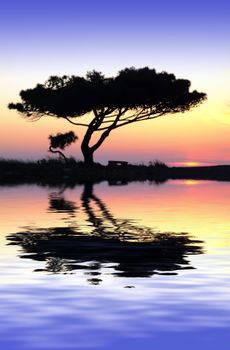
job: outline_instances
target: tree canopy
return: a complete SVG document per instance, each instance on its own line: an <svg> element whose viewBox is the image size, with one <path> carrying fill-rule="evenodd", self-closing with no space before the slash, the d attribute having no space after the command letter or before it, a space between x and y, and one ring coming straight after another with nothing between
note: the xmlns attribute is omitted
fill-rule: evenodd
<svg viewBox="0 0 230 350"><path fill-rule="evenodd" d="M184 79L176 79L175 75L164 72L157 73L155 69L151 69L147 67L138 69L131 67L120 71L116 76L107 78L101 73L96 71L88 72L86 77L72 76L61 76L63 77L52 76L43 84L38 84L35 88L21 91L20 96L22 101L19 103L9 103L9 109L15 109L21 113L27 118L34 120L48 116L65 119L69 122L77 126L87 127L81 146L82 151L86 164L93 164L93 154L101 145L112 130L138 121L142 121L152 119L169 114L173 114L187 111L196 106L206 99L206 94L198 92L196 90L189 92L191 81ZM92 116L90 122L82 122L82 117L91 112ZM98 138L94 144L90 145L91 137L96 132L98 132Z"/></svg>

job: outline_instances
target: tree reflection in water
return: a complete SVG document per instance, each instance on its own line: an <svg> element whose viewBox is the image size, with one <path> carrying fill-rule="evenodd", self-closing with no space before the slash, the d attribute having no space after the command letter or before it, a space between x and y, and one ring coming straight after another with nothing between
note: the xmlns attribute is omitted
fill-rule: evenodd
<svg viewBox="0 0 230 350"><path fill-rule="evenodd" d="M93 184L86 183L81 198L81 205L87 216L87 220L91 230L87 233L75 224L68 227L53 227L45 229L29 228L23 232L15 233L8 237L12 244L20 245L23 249L22 257L46 262L45 268L38 271L45 271L53 273L67 273L82 269L90 277L88 281L92 284L99 284L102 280L102 269L110 269L107 271L115 276L130 277L149 277L155 274L177 274L177 270L193 268L187 259L188 255L203 253L202 242L194 239L188 233L158 232L151 228L138 226L129 220L118 219L114 217L104 202L93 193ZM62 193L50 196L49 205L49 211L56 211L65 212L76 219L75 214L76 206L74 202L66 201Z"/></svg>

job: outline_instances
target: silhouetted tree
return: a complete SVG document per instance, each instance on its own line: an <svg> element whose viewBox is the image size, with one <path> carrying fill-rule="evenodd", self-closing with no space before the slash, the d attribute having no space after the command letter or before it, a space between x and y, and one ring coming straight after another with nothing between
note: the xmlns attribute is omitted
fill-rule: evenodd
<svg viewBox="0 0 230 350"><path fill-rule="evenodd" d="M51 76L43 85L39 84L34 88L26 90L20 92L22 103L9 103L9 109L16 109L28 118L36 120L44 116L51 116L65 119L74 125L86 127L86 131L81 145L81 149L84 157L85 163L89 165L93 164L93 154L102 144L109 135L111 131L118 128L132 123L156 118L169 114L174 114L180 112L184 112L197 105L206 99L206 94L195 91L189 92L190 80L178 79L172 74L166 72L156 73L156 71L147 67L139 69L131 67L121 71L114 77L106 78L99 72L94 71L87 73L86 78L77 76L61 76L63 77ZM74 122L73 118L79 118L89 113L91 117L90 122ZM94 139L94 143L92 144L92 136L98 132L98 137Z"/></svg>
<svg viewBox="0 0 230 350"><path fill-rule="evenodd" d="M49 151L53 153L58 153L67 163L67 159L63 152L62 152L59 150L52 150L54 149L61 148L59 149L63 150L72 143L73 143L77 140L77 136L75 135L73 131L69 131L71 132L63 133L65 134L59 133L55 136L49 135L50 144L49 149Z"/></svg>

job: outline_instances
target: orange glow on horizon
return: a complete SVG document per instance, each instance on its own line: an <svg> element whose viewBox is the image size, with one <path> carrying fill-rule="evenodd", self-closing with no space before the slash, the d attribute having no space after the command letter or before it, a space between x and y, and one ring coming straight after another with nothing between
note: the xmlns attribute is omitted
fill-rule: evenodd
<svg viewBox="0 0 230 350"><path fill-rule="evenodd" d="M175 165L178 166L194 167L199 166L203 166L204 164L204 163L196 161L187 161L183 162L175 162Z"/></svg>
<svg viewBox="0 0 230 350"><path fill-rule="evenodd" d="M199 181L195 180L186 180L182 183L185 185L190 186L198 185L199 183Z"/></svg>
<svg viewBox="0 0 230 350"><path fill-rule="evenodd" d="M183 163L185 164L184 165L189 167L192 166L190 167L195 166L199 166L202 164L200 162L192 161L188 161Z"/></svg>

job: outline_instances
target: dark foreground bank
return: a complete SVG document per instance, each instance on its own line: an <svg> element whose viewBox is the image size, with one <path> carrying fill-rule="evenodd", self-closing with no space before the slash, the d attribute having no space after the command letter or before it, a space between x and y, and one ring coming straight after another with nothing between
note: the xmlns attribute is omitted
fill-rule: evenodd
<svg viewBox="0 0 230 350"><path fill-rule="evenodd" d="M55 185L61 183L67 183L74 186L77 183L107 181L111 184L124 184L131 181L154 181L158 183L164 182L170 179L188 179L207 180L230 181L230 165L209 166L197 167L169 167L163 163L155 162L149 165L115 164L104 166L106 165L96 164L92 167L87 167L81 162L71 161L66 164L61 161L57 160L25 161L9 160L0 160L0 184L35 183L47 185Z"/></svg>

